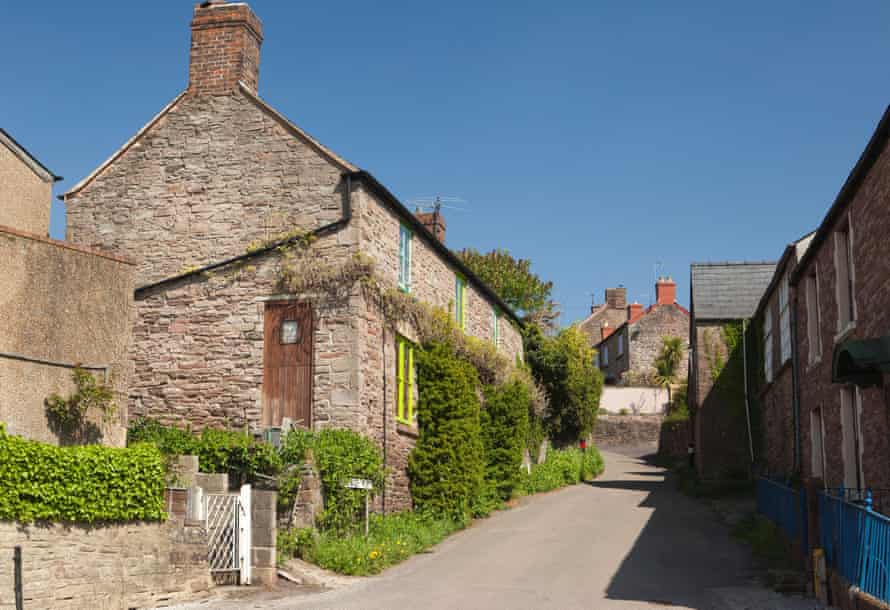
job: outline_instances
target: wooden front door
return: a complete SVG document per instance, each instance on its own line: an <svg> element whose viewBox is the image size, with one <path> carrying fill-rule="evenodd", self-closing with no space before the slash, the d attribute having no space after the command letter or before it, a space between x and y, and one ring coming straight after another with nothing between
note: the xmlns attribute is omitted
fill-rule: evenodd
<svg viewBox="0 0 890 610"><path fill-rule="evenodd" d="M313 321L312 310L309 304L293 302L270 302L265 305L264 329L263 425L268 426L280 426L284 418L288 418L301 427L310 428L312 423L312 391Z"/></svg>

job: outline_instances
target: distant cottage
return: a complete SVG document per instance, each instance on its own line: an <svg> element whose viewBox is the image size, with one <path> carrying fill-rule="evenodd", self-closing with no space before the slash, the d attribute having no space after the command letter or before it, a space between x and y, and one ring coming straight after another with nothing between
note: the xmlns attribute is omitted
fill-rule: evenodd
<svg viewBox="0 0 890 610"><path fill-rule="evenodd" d="M205 2L194 9L189 85L102 165L64 195L70 239L132 257L137 263L136 315L131 356L134 372L129 398L131 415L151 416L173 425L201 427L247 426L258 432L290 422L309 428L348 427L377 440L391 469L384 500L386 511L411 505L404 465L417 436L412 352L417 339L410 325L389 324L377 304L356 287L332 299L281 287L281 269L290 253L311 242L311 265L316 271L340 269L351 262L373 260L375 274L387 285L450 312L465 333L493 343L511 360L523 356L517 316L444 245L444 220L416 217L371 175L334 153L281 115L257 95L263 25L245 3Z"/></svg>

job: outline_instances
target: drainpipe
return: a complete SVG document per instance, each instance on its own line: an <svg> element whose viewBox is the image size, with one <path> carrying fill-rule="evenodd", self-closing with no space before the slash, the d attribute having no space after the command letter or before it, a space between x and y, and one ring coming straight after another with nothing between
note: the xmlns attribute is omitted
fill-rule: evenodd
<svg viewBox="0 0 890 610"><path fill-rule="evenodd" d="M752 467L754 463L754 455L752 429L748 391L747 364L746 333L747 335L747 319L742 319L742 326L743 354L743 376L744 398L746 413L746 418L748 437L749 451Z"/></svg>
<svg viewBox="0 0 890 610"><path fill-rule="evenodd" d="M800 474L801 470L801 420L800 397L800 366L798 350L797 325L797 300L795 295L791 298L790 309L790 326L792 353L792 400L794 435L793 474Z"/></svg>
<svg viewBox="0 0 890 610"><path fill-rule="evenodd" d="M387 455L387 426L388 422L387 413L387 397L388 393L386 372L387 368L386 357L386 332L384 324L381 321L381 339L382 361L383 410L383 461L384 469L388 468ZM382 511L385 516L386 512L386 481L384 480L381 496L382 504Z"/></svg>

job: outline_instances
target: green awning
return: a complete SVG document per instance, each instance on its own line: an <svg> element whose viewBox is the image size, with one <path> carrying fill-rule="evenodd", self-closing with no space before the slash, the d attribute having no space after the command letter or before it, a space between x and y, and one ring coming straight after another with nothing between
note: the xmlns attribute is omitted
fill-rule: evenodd
<svg viewBox="0 0 890 610"><path fill-rule="evenodd" d="M861 386L869 386L880 385L883 373L890 373L890 335L879 338L860 340L849 340L835 347L833 358L832 375L832 381L836 383L851 383Z"/></svg>

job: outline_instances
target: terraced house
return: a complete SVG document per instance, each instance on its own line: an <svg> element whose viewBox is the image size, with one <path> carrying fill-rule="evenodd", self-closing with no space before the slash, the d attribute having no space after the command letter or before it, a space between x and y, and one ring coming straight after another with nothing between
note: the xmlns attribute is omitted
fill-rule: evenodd
<svg viewBox="0 0 890 610"><path fill-rule="evenodd" d="M465 333L492 343L511 360L523 356L517 316L445 247L443 219L415 216L375 177L339 156L285 118L257 95L262 24L245 3L200 3L194 12L188 86L104 163L66 194L69 240L128 256L137 263L136 311L131 356L134 369L129 397L130 414L149 416L180 426L248 426L256 432L291 422L307 427L346 427L369 435L380 443L391 472L383 502L387 511L411 505L404 465L416 438L417 389L412 358L417 337L411 325L389 319L356 278L370 268L382 288L401 291L450 313ZM285 272L296 273L298 281L282 282Z"/></svg>

